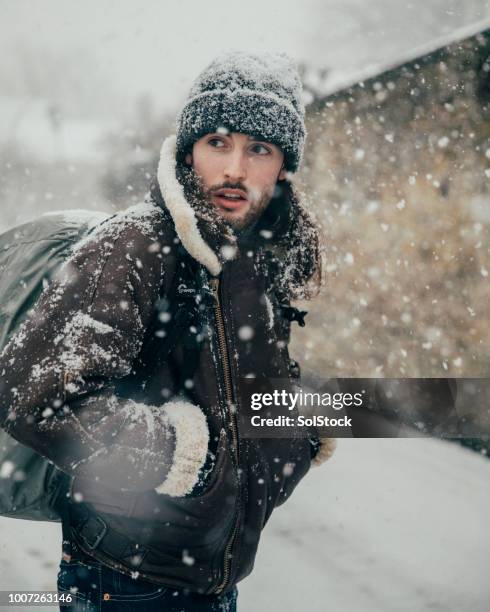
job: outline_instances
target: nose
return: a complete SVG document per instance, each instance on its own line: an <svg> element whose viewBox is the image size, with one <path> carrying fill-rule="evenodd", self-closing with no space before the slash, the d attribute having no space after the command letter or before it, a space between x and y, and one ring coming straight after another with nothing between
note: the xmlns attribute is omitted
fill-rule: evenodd
<svg viewBox="0 0 490 612"><path fill-rule="evenodd" d="M226 157L226 161L224 169L224 174L227 179L232 182L239 182L245 180L247 175L246 160L242 152L237 148L230 152Z"/></svg>

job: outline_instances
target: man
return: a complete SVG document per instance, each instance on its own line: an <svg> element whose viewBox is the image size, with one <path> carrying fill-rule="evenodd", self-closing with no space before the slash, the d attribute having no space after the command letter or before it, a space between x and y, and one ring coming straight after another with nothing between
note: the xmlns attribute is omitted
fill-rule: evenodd
<svg viewBox="0 0 490 612"><path fill-rule="evenodd" d="M289 305L292 298L313 296L321 273L318 230L287 177L300 165L305 135L300 79L287 55L232 52L219 57L197 78L179 118L177 133L164 141L156 180L145 202L108 219L78 245L60 273L45 290L30 316L1 354L0 425L14 437L51 460L68 477L56 504L63 521L63 552L58 579L59 591L74 597L80 608L179 610L235 610L238 582L251 572L261 532L274 508L285 501L311 466L330 457L335 444L328 438L257 439L241 437L238 419L249 378L280 379L292 386L300 371L287 352L291 320L302 322L301 313Z"/></svg>

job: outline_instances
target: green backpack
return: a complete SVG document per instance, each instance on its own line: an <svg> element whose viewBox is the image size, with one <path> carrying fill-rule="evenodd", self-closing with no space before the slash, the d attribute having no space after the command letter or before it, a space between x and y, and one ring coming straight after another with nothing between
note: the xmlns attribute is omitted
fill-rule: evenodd
<svg viewBox="0 0 490 612"><path fill-rule="evenodd" d="M39 297L43 289L70 254L73 245L110 216L105 213L83 210L69 210L45 214L34 220L18 226L0 234L0 353ZM43 457L15 440L0 428L0 515L22 519L60 522L60 516L53 506L66 481L67 476Z"/></svg>

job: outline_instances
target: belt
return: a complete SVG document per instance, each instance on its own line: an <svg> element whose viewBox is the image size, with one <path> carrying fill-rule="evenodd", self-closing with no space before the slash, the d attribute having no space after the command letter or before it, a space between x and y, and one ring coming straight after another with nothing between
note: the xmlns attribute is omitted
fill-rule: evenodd
<svg viewBox="0 0 490 612"><path fill-rule="evenodd" d="M90 512L81 502L70 506L70 513L73 537L79 541L79 546L88 554L100 548L102 553L112 558L115 563L131 568L135 571L141 566L148 551L145 547L137 543L131 542L127 536L116 531L112 528L99 516Z"/></svg>

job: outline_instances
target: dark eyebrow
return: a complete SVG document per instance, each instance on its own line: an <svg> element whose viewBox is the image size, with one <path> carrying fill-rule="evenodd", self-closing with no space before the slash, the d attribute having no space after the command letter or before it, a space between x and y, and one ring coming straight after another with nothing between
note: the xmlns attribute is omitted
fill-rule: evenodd
<svg viewBox="0 0 490 612"><path fill-rule="evenodd" d="M255 141L268 144L272 144L265 140L248 135L247 136L247 140L250 141ZM229 136L229 133L225 134L219 132L215 132L211 134L214 136L216 135L219 136Z"/></svg>

